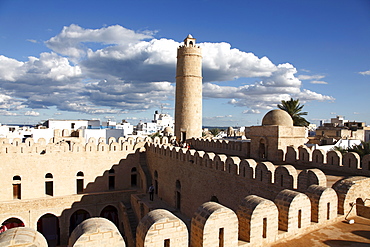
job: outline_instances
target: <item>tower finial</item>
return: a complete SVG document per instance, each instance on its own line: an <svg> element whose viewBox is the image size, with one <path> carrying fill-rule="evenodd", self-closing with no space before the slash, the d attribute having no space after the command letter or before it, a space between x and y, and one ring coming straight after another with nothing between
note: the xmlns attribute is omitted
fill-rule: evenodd
<svg viewBox="0 0 370 247"><path fill-rule="evenodd" d="M194 46L195 44L196 39L194 38L193 37L191 34L187 34L189 35L184 39L184 45L187 46Z"/></svg>

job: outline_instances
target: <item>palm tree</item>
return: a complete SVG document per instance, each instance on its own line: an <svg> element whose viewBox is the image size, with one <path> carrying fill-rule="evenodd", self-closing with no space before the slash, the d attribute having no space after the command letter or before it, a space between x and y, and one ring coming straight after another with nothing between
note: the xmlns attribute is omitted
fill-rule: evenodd
<svg viewBox="0 0 370 247"><path fill-rule="evenodd" d="M309 114L306 112L301 112L304 105L300 105L299 100L299 99L294 100L292 98L288 101L283 100L282 99L281 104L276 105L279 106L277 107L285 111L292 117L294 126L307 126L310 124L306 119L301 116L303 116Z"/></svg>

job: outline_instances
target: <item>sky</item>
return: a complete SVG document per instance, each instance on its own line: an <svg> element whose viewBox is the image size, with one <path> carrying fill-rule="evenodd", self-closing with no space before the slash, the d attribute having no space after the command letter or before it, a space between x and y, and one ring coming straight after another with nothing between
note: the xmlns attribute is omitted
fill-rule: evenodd
<svg viewBox="0 0 370 247"><path fill-rule="evenodd" d="M298 99L308 113L306 118L310 123L328 122L339 114L352 121L363 121L370 125L370 0L262 0L258 1L244 0L190 0L186 1L168 0L139 0L135 1L113 0L52 0L0 0L0 124L35 124L46 119L96 119L117 121L126 120L133 124L151 121L155 110L174 116L176 51L188 34L192 35L202 49L203 61L203 126L248 126L261 124L263 116L283 100Z"/></svg>

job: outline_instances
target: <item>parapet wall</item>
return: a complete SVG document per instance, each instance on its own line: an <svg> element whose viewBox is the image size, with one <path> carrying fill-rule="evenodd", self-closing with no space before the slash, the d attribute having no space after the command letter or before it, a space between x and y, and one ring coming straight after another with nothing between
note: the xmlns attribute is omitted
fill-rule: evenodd
<svg viewBox="0 0 370 247"><path fill-rule="evenodd" d="M130 137L126 139L122 137L117 140L113 137L109 137L107 145L105 138L100 138L97 140L94 138L90 138L86 144L83 138L70 138L63 140L56 138L51 138L48 143L45 139L41 138L36 143L32 138L28 138L23 142L18 138L11 139L1 138L0 141L0 154L31 153L36 153L41 154L61 152L108 152L131 151L144 146L145 142L153 142L152 138L143 138L139 137L135 139ZM162 140L162 143L168 141L168 140Z"/></svg>
<svg viewBox="0 0 370 247"><path fill-rule="evenodd" d="M343 155L338 151L331 151L327 152L320 149L312 150L304 145L297 148L289 145L286 150L276 150L280 155L276 156L281 158L275 163L282 163L297 164L312 168L313 167L322 168L335 171L347 172L352 175L370 176L370 154L366 155L361 159L357 153L350 152ZM221 140L201 139L192 139L192 144L196 149L230 155L235 155L247 158L251 158L250 151L250 142L232 141Z"/></svg>
<svg viewBox="0 0 370 247"><path fill-rule="evenodd" d="M287 147L287 150L284 156L286 163L304 165L302 166L313 167L336 171L340 171L351 175L370 176L370 154L366 155L361 159L359 155L353 152L349 152L343 155L338 151L330 151L326 152L320 149L312 150L304 146L300 146L299 148Z"/></svg>
<svg viewBox="0 0 370 247"><path fill-rule="evenodd" d="M196 211L196 205L201 205L204 201L215 200L236 211L238 206L234 202L249 195L256 195L270 200L274 200L278 193L285 189L293 190L305 193L311 184L326 187L327 183L325 174L320 169L308 169L300 171L296 170L292 165L275 165L270 162L257 162L252 159L243 159L236 156L230 156L215 153L151 143L146 145L146 152L149 171L153 180L153 184L157 184L158 196L172 207L181 209L181 212L190 218L193 212Z"/></svg>

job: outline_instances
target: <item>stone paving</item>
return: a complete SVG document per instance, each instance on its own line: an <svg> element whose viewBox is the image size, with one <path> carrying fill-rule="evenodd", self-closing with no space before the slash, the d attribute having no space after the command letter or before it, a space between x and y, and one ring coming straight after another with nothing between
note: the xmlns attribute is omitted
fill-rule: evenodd
<svg viewBox="0 0 370 247"><path fill-rule="evenodd" d="M353 218L356 222L353 224L349 224L345 222L339 222L334 224L312 232L308 234L304 235L299 238L286 241L271 245L273 247L294 247L298 246L307 247L305 246L314 247L324 246L339 247L346 246L361 247L370 246L370 220L362 217L357 216Z"/></svg>

